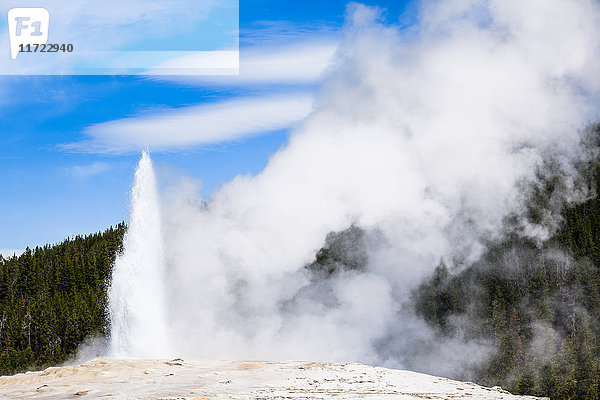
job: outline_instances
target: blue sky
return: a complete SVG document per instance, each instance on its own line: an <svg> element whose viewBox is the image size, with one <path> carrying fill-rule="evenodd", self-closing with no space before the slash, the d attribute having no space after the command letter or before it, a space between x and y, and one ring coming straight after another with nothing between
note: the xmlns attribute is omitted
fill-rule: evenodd
<svg viewBox="0 0 600 400"><path fill-rule="evenodd" d="M163 185L175 176L187 176L203 181L203 195L208 196L214 188L239 174L259 173L270 157L285 141L290 130L310 108L310 98L318 88L320 72L332 53L342 25L347 2L338 0L297 2L266 0L240 0L240 77L155 78L136 76L0 76L0 133L2 140L0 151L0 173L2 177L2 190L0 194L0 249L17 249L58 242L69 236L102 230L127 218L128 193L135 166L139 157L139 137L132 132L143 132L151 126L148 142ZM404 1L362 2L386 9L384 16L391 24L399 21L407 6ZM190 121L178 126L176 133L170 131L176 121ZM254 123L248 124L247 114L252 114ZM197 126L208 127L197 133Z"/></svg>

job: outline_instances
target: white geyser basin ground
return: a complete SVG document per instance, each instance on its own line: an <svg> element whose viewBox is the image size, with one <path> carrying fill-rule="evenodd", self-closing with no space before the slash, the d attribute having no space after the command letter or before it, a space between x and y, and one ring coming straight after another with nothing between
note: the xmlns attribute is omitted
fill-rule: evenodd
<svg viewBox="0 0 600 400"><path fill-rule="evenodd" d="M147 399L329 399L521 399L533 397L513 395L499 388L487 388L468 382L461 382L412 372L345 363L231 361L131 360L98 359L79 366L63 367L54 367L41 371L0 378L0 399L67 399L72 398Z"/></svg>

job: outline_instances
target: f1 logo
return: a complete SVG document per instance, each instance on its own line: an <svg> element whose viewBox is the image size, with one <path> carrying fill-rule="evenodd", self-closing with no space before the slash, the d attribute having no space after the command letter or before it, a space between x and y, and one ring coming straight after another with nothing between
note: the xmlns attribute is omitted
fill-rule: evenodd
<svg viewBox="0 0 600 400"><path fill-rule="evenodd" d="M15 60L22 46L30 44L46 44L48 40L49 20L49 13L47 9L43 8L11 8L8 13L8 23L10 40L11 54L11 59Z"/></svg>

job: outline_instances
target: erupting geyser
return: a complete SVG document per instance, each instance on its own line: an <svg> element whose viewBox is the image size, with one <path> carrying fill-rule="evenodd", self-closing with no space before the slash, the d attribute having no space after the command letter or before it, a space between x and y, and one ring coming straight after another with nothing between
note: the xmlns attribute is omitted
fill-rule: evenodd
<svg viewBox="0 0 600 400"><path fill-rule="evenodd" d="M131 193L130 216L128 229L124 239L123 252L118 255L113 270L112 283L109 294L109 299L111 330L111 356L121 358L138 358L164 356L168 354L164 288L164 255L162 245L159 205L154 172L151 160L148 154L144 151L135 174L135 180Z"/></svg>

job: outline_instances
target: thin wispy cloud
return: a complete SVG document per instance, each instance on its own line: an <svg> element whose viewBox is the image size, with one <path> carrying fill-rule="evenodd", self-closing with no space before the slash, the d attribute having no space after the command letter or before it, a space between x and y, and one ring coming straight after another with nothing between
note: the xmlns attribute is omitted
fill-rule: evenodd
<svg viewBox="0 0 600 400"><path fill-rule="evenodd" d="M244 58L240 73L239 80L245 83L282 83L311 84L320 80L331 64L338 44L334 42L311 41L296 44L291 46L262 49L250 49Z"/></svg>
<svg viewBox="0 0 600 400"><path fill-rule="evenodd" d="M194 106L115 120L90 126L84 132L86 139L80 142L65 144L60 147L68 151L96 153L123 153L136 152L146 147L154 151L167 151L237 140L286 128L305 117L311 111L313 98L308 94L277 95L237 99L211 104Z"/></svg>
<svg viewBox="0 0 600 400"><path fill-rule="evenodd" d="M249 48L240 53L240 68L239 75L205 75L163 76L152 79L198 85L225 86L273 85L315 85L322 81L324 75L332 65L338 42L332 38L325 40L308 39L288 45L268 45ZM190 64L190 59L185 59L186 64Z"/></svg>

